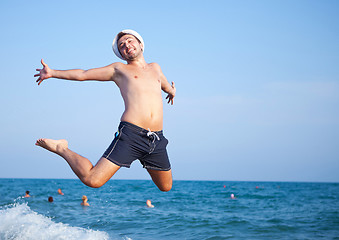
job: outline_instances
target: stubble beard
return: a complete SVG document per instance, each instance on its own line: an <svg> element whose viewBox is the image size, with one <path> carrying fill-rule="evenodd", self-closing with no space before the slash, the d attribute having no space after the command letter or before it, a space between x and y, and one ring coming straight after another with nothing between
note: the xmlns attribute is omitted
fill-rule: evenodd
<svg viewBox="0 0 339 240"><path fill-rule="evenodd" d="M125 58L127 60L134 60L141 54L139 53L136 52L136 53L130 55L126 55Z"/></svg>

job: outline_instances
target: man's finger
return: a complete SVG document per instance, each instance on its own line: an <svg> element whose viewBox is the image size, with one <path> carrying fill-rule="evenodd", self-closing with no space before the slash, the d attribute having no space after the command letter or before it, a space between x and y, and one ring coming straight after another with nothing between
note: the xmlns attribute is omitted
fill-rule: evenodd
<svg viewBox="0 0 339 240"><path fill-rule="evenodd" d="M173 105L173 98L169 97L171 98L169 98L167 103L169 104L171 101L171 105Z"/></svg>
<svg viewBox="0 0 339 240"><path fill-rule="evenodd" d="M41 71L43 69L36 69L36 71Z"/></svg>
<svg viewBox="0 0 339 240"><path fill-rule="evenodd" d="M40 76L40 74L35 74L34 77L36 77Z"/></svg>

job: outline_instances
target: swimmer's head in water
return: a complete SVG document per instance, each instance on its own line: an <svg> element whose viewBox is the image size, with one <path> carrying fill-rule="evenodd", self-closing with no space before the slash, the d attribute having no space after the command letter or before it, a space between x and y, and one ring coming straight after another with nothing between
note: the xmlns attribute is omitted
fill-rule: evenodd
<svg viewBox="0 0 339 240"><path fill-rule="evenodd" d="M145 46L142 38L136 31L128 29L127 29L118 33L114 39L113 42L112 46L113 50L117 57L118 57L123 60L131 60L128 58L133 58L133 54L131 57L127 56L126 57L126 58L123 57L124 53L122 55L121 51L122 49L119 48L119 44L118 44L120 39L127 35L129 35L134 36L129 40L133 41L134 38L139 44L142 52L143 51L144 51ZM125 37L127 41L127 39L129 37ZM125 44L121 44L121 41L120 44L123 45ZM132 43L133 45L133 42Z"/></svg>
<svg viewBox="0 0 339 240"><path fill-rule="evenodd" d="M82 198L82 200L87 200L87 196L83 195Z"/></svg>

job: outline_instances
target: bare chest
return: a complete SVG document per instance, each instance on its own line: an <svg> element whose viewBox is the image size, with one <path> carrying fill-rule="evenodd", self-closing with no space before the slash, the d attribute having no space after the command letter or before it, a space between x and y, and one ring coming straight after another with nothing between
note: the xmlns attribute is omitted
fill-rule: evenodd
<svg viewBox="0 0 339 240"><path fill-rule="evenodd" d="M123 70L125 71L121 71L118 86L126 90L128 89L141 90L148 90L157 89L161 88L161 83L159 74L155 70L151 68L147 69L127 68Z"/></svg>

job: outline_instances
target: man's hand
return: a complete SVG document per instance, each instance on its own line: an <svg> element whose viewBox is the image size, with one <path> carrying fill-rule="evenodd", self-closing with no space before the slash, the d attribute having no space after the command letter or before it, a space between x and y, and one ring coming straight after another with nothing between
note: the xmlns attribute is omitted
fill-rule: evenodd
<svg viewBox="0 0 339 240"><path fill-rule="evenodd" d="M39 83L38 84L39 86L42 82L44 80L52 77L52 71L48 66L48 65L44 63L43 59L41 59L41 64L43 65L43 69L37 69L35 70L39 72L39 73L34 75L34 77L40 77L35 81Z"/></svg>
<svg viewBox="0 0 339 240"><path fill-rule="evenodd" d="M174 82L173 81L171 86L172 88L169 92L166 98L167 100L168 98L168 103L172 103L170 104L173 105L173 100L175 96L176 92L176 90Z"/></svg>

